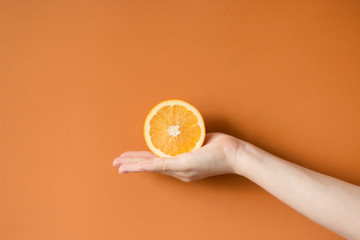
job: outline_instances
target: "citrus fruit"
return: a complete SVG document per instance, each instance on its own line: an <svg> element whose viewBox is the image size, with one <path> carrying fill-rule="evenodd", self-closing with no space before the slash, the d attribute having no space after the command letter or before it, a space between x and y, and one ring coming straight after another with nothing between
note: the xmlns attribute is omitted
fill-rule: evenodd
<svg viewBox="0 0 360 240"><path fill-rule="evenodd" d="M193 105L181 100L166 100L154 106L147 116L144 125L144 135L146 143L150 150L156 155L160 157L173 157L179 154L195 150L201 147L205 138L205 127L203 119L199 111Z"/></svg>

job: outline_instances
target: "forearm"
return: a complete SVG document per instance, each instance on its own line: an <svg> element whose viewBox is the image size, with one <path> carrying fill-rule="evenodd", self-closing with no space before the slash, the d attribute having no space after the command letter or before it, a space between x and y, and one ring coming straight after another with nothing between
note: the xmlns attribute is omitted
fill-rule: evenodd
<svg viewBox="0 0 360 240"><path fill-rule="evenodd" d="M242 154L239 155L235 165L236 172L248 178L285 203L310 219L320 224L344 237L352 239L360 239L360 187L310 170L284 160L270 154L252 145L248 144Z"/></svg>

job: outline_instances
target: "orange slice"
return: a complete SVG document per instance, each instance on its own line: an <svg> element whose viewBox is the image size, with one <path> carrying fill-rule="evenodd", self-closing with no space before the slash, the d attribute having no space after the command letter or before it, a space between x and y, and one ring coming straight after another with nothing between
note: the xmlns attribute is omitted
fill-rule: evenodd
<svg viewBox="0 0 360 240"><path fill-rule="evenodd" d="M156 105L147 115L144 125L144 135L146 143L150 150L156 155L160 157L173 157L179 154L195 150L201 147L205 138L205 127L203 119L199 111L193 105L181 100L166 100Z"/></svg>

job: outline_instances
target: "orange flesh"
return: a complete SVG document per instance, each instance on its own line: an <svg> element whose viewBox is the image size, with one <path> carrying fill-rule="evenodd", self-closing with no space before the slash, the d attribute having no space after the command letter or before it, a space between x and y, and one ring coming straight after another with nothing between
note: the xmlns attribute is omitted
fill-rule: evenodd
<svg viewBox="0 0 360 240"><path fill-rule="evenodd" d="M151 140L154 146L161 151L166 154L173 156L183 153L188 152L195 148L196 144L199 140L201 135L201 129L198 124L198 120L196 116L184 106L176 105L171 106L165 106L158 111L153 117L150 121L150 134ZM179 126L178 131L176 136L172 135L168 132L171 126Z"/></svg>

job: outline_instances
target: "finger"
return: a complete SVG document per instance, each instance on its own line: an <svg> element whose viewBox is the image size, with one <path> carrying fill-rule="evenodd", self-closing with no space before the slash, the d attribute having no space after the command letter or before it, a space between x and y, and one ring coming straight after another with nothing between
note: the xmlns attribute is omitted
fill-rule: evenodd
<svg viewBox="0 0 360 240"><path fill-rule="evenodd" d="M125 166L119 168L119 173L122 174L129 173L133 173L146 172L146 170L143 166L142 163L138 162L140 163L135 163L129 164ZM181 171L160 171L156 173L158 173L164 175L173 177L183 181L187 178L187 174Z"/></svg>
<svg viewBox="0 0 360 240"><path fill-rule="evenodd" d="M123 164L119 166L119 170L118 170L120 174L128 173L143 172L145 171L143 167L140 165L141 161L139 162L135 162Z"/></svg>
<svg viewBox="0 0 360 240"><path fill-rule="evenodd" d="M122 157L155 157L157 156L149 151L128 151L123 153L119 156Z"/></svg>
<svg viewBox="0 0 360 240"><path fill-rule="evenodd" d="M136 163L131 163L125 164L119 168L119 174L128 173L145 172L145 169L142 164L144 162L138 162ZM169 171L163 171L158 173L169 176L173 177L177 177L175 172Z"/></svg>
<svg viewBox="0 0 360 240"><path fill-rule="evenodd" d="M148 161L156 159L156 157L117 157L113 162L113 166L115 167L119 167L124 164L138 163L139 162Z"/></svg>
<svg viewBox="0 0 360 240"><path fill-rule="evenodd" d="M127 165L126 170L123 168L119 168L119 172L120 174L133 173L145 172L145 169L141 168L141 165L133 164L134 166L128 166ZM178 172L170 171L164 171L160 172L157 172L163 175L172 177L177 179L183 181L187 182L187 177L186 177L181 174L176 173Z"/></svg>
<svg viewBox="0 0 360 240"><path fill-rule="evenodd" d="M157 158L152 161L147 161L143 162L143 166L146 171L159 172L171 171L172 172L183 171L186 166L184 165L184 161L181 160L176 158Z"/></svg>
<svg viewBox="0 0 360 240"><path fill-rule="evenodd" d="M130 162L122 164L121 165L119 169L119 172L137 172L141 171L154 172L177 171L181 171L184 167L183 161L173 158L169 159L163 158L158 158L151 160L150 160L142 158L137 161L138 162L135 161L130 163Z"/></svg>
<svg viewBox="0 0 360 240"><path fill-rule="evenodd" d="M151 158L153 159L157 157L157 156L152 153L148 151L128 151L123 153L113 161L113 166L118 167L123 163L125 162L129 162L138 161L136 158ZM149 160L151 159L147 159Z"/></svg>

